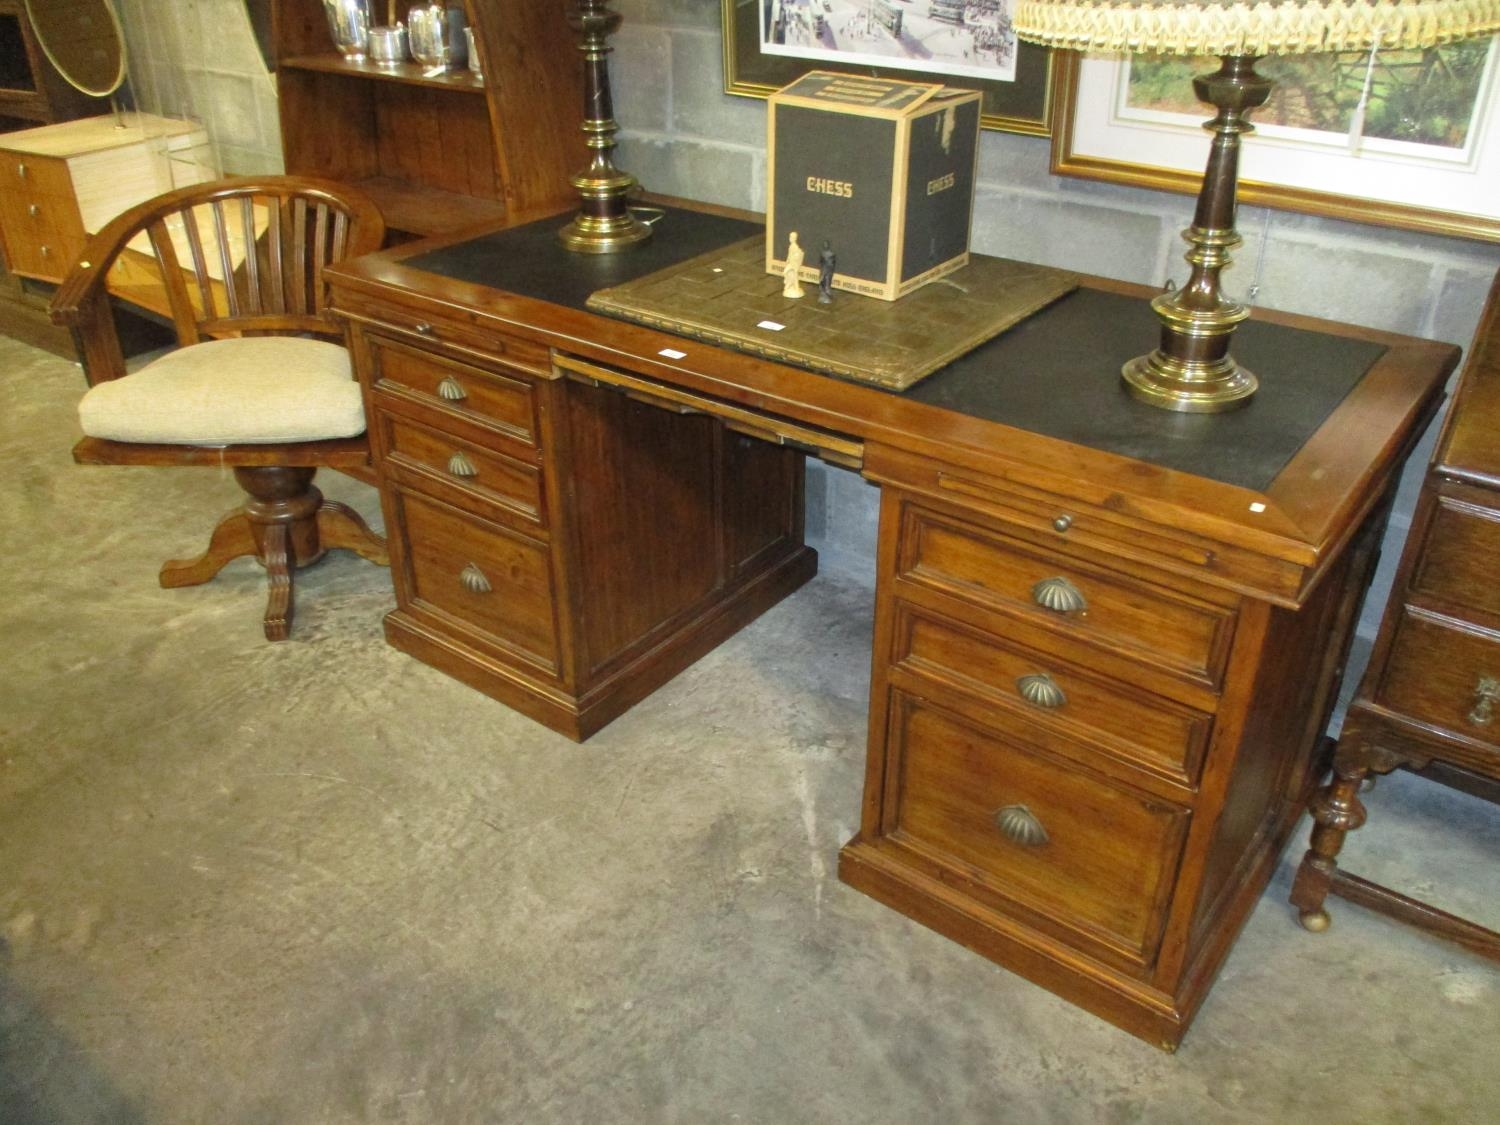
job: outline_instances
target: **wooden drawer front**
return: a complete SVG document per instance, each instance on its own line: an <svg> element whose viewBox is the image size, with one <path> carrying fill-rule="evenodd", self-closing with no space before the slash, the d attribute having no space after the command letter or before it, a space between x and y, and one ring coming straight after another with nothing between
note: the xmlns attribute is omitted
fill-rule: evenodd
<svg viewBox="0 0 1500 1125"><path fill-rule="evenodd" d="M1049 622L1059 634L1127 650L1165 668L1216 688L1220 684L1235 616L1231 610L1120 576L1061 554L1051 554L980 527L909 505L904 516L910 523L902 537L904 557L898 562L899 572L908 579L940 589L962 599ZM1084 600L1082 609L1061 611L1046 607L1038 584L1058 579Z"/></svg>
<svg viewBox="0 0 1500 1125"><path fill-rule="evenodd" d="M1470 628L1408 608L1403 612L1380 689L1380 702L1397 712L1476 739L1500 745L1500 635Z"/></svg>
<svg viewBox="0 0 1500 1125"><path fill-rule="evenodd" d="M1086 671L1088 650L1073 645L1074 663L1014 644L903 604L898 608L896 661L934 675L970 694L979 694L1026 715L1029 720L1050 725L1120 759L1182 784L1196 784L1212 721L1212 717Z"/></svg>
<svg viewBox="0 0 1500 1125"><path fill-rule="evenodd" d="M72 201L28 194L6 195L0 191L0 222L4 227L6 243L13 271L27 275L59 280L65 276L82 247L86 236Z"/></svg>
<svg viewBox="0 0 1500 1125"><path fill-rule="evenodd" d="M74 193L71 177L66 161L55 158L4 150L0 155L0 193L32 197L46 196L64 200L72 199Z"/></svg>
<svg viewBox="0 0 1500 1125"><path fill-rule="evenodd" d="M468 490L539 527L543 526L541 483L541 471L534 465L521 462L410 421L381 412L387 455L394 463L407 465L425 477Z"/></svg>
<svg viewBox="0 0 1500 1125"><path fill-rule="evenodd" d="M1187 811L1091 773L1069 767L1027 743L1024 727L1001 717L994 729L985 729L931 703L896 691L892 695L885 834L894 842L918 851L983 890L998 910L1012 904L1138 964L1148 964L1156 953L1188 821Z"/></svg>
<svg viewBox="0 0 1500 1125"><path fill-rule="evenodd" d="M408 555L410 599L415 604L436 609L484 632L504 649L517 653L554 674L558 665L549 554L545 548L498 525L480 520L414 493L399 491L396 495Z"/></svg>
<svg viewBox="0 0 1500 1125"><path fill-rule="evenodd" d="M343 293L338 297L338 310L341 314L382 334L397 334L418 347L432 345L472 355L477 361L487 365L493 363L521 374L547 378L553 377L550 350L544 345L496 331L484 324L447 319L429 320L420 312L395 306L385 299L371 299L358 294Z"/></svg>
<svg viewBox="0 0 1500 1125"><path fill-rule="evenodd" d="M1500 617L1500 571L1495 564L1500 555L1500 512L1439 496L1412 582L1414 589L1453 605L1481 610Z"/></svg>
<svg viewBox="0 0 1500 1125"><path fill-rule="evenodd" d="M377 386L386 389L399 388L414 392L425 400L503 431L512 438L534 447L536 426L533 390L530 383L390 341L372 339L370 348L375 365Z"/></svg>

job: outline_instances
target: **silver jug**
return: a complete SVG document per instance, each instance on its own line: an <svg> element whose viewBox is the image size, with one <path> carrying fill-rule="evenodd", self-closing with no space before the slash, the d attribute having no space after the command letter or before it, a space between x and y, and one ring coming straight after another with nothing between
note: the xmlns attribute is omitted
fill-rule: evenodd
<svg viewBox="0 0 1500 1125"><path fill-rule="evenodd" d="M365 57L368 43L369 15L369 0L322 0L334 44L344 57L359 61Z"/></svg>
<svg viewBox="0 0 1500 1125"><path fill-rule="evenodd" d="M408 14L408 44L413 58L419 63L430 66L447 64L446 38L446 10L441 4L432 3L412 7Z"/></svg>
<svg viewBox="0 0 1500 1125"><path fill-rule="evenodd" d="M415 6L410 9L407 22L410 51L416 61L430 67L437 66L456 68L464 64L467 54L462 27L462 11L457 8L450 9L446 4L434 2Z"/></svg>

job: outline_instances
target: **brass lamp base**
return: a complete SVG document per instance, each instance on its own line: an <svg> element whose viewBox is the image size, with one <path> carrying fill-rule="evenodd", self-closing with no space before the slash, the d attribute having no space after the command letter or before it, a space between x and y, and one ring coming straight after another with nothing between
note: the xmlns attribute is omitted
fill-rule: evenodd
<svg viewBox="0 0 1500 1125"><path fill-rule="evenodd" d="M630 212L626 199L637 186L636 178L613 165L614 138L620 127L614 119L607 63L609 35L620 25L621 17L608 9L608 0L578 0L578 8L569 23L583 35L579 48L584 57L584 96L585 116L581 126L591 158L587 169L570 178L581 199L580 212L558 234L565 249L578 253L603 255L616 252L649 239L653 229Z"/></svg>
<svg viewBox="0 0 1500 1125"><path fill-rule="evenodd" d="M1150 304L1161 324L1159 346L1148 355L1129 361L1122 369L1122 379L1133 398L1157 408L1190 413L1219 413L1242 407L1257 390L1258 380L1229 357L1229 344L1237 325L1249 316L1249 309L1223 295L1219 273L1230 264L1230 251L1242 242L1234 227L1240 136L1253 131L1246 115L1267 100L1272 84L1255 72L1255 56L1222 56L1220 71L1193 79L1198 97L1219 111L1204 127L1214 135L1192 225L1182 233L1190 248L1185 257L1192 271L1184 287L1158 295Z"/></svg>
<svg viewBox="0 0 1500 1125"><path fill-rule="evenodd" d="M573 252L592 254L608 254L647 240L652 236L652 228L627 210L621 213L598 216L581 211L574 219L559 231L559 238L566 249Z"/></svg>
<svg viewBox="0 0 1500 1125"><path fill-rule="evenodd" d="M1258 378L1243 368L1228 353L1229 337L1250 312L1242 305L1221 298L1213 309L1192 309L1181 307L1178 292L1160 294L1151 304L1162 323L1162 345L1149 354L1135 358L1122 366L1121 377L1132 397L1151 406L1179 412L1220 413L1244 406L1258 389Z"/></svg>

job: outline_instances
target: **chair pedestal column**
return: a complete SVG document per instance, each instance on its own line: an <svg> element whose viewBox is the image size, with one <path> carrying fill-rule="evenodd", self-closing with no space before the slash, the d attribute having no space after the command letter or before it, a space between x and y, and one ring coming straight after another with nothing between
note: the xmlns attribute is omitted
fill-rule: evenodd
<svg viewBox="0 0 1500 1125"><path fill-rule="evenodd" d="M379 565L389 565L385 544L352 508L334 501L326 501L313 483L315 467L251 466L234 468L235 478L247 494L245 504L225 514L216 526L205 552L193 559L169 560L161 569L159 579L163 587L173 588L204 583L212 579L227 563L239 557L254 556L266 570L270 592L263 626L268 640L284 640L288 636L294 608L293 579L294 570L314 564L331 548L346 548Z"/></svg>

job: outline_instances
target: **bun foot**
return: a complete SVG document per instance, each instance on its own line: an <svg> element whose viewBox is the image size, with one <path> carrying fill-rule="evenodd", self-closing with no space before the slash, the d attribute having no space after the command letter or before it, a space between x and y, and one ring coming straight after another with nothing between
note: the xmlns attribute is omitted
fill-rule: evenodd
<svg viewBox="0 0 1500 1125"><path fill-rule="evenodd" d="M1331 919L1326 910L1321 909L1299 912L1299 922L1304 929L1313 933L1321 933L1327 930L1331 924Z"/></svg>

